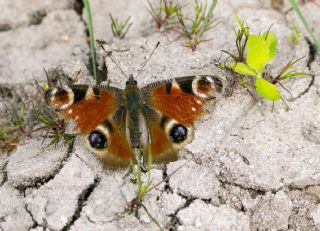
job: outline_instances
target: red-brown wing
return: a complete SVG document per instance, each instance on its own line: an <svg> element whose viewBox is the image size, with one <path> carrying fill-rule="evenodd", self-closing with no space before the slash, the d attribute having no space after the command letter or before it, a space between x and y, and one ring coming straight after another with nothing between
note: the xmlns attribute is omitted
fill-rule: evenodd
<svg viewBox="0 0 320 231"><path fill-rule="evenodd" d="M142 89L142 98L145 104L144 115L146 119L149 132L151 152L156 162L167 161L171 161L177 159L177 150L181 148L192 141L193 137L193 127L195 122L204 112L204 106L208 100L214 99L217 93L222 93L223 83L220 78L213 76L191 76L176 79L171 81L167 81L151 84Z"/></svg>
<svg viewBox="0 0 320 231"><path fill-rule="evenodd" d="M115 167L126 166L133 160L133 152L129 141L126 134L126 111L123 105L125 101L124 95L120 89L108 87L91 87L84 85L76 85L74 86L65 86L52 89L46 92L45 97L47 104L60 111L60 115L67 120L74 120L76 123L76 130L85 137L85 141L88 147L102 159L105 165Z"/></svg>

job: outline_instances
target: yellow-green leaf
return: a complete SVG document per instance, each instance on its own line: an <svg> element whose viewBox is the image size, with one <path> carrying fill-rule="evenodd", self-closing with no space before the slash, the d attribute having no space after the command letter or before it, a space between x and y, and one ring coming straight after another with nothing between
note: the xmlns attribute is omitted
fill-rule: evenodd
<svg viewBox="0 0 320 231"><path fill-rule="evenodd" d="M264 34L262 36L268 44L269 48L269 59L268 61L272 60L274 57L277 47L277 39L276 34L270 31L268 32L264 32Z"/></svg>
<svg viewBox="0 0 320 231"><path fill-rule="evenodd" d="M231 63L230 64L230 68L231 68L236 72L242 75L252 76L256 76L257 75L256 71L251 68L246 64L241 62L233 62Z"/></svg>
<svg viewBox="0 0 320 231"><path fill-rule="evenodd" d="M267 63L269 60L269 53L270 51L269 46L269 42L266 41L263 37L256 35L249 35L249 36L246 47L247 48L246 61L249 66L253 69L260 73L262 72L264 67Z"/></svg>
<svg viewBox="0 0 320 231"><path fill-rule="evenodd" d="M261 95L263 97L269 100L274 101L279 100L281 96L280 93L275 85L260 77L257 77L256 79L255 86L257 93Z"/></svg>

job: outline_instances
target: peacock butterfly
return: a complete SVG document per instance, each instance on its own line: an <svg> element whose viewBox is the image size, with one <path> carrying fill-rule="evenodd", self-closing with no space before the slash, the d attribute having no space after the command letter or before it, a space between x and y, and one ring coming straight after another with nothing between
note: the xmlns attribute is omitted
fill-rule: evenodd
<svg viewBox="0 0 320 231"><path fill-rule="evenodd" d="M152 83L140 89L134 77L130 74L124 90L106 85L73 85L57 87L49 89L45 92L45 100L48 105L59 111L60 115L66 120L72 120L76 122L76 130L84 139L87 147L102 160L105 166L116 167L126 166L135 160L134 149L140 147L141 141L141 128L142 124L147 127L148 144L153 160L157 163L177 160L177 151L193 140L194 122L204 113L204 107L208 101L213 100L223 91L224 83L221 78L211 75L187 76Z"/></svg>

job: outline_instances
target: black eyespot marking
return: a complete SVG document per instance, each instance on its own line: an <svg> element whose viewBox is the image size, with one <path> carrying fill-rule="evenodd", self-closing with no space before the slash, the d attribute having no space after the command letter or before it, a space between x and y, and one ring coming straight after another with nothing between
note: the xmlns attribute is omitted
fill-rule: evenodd
<svg viewBox="0 0 320 231"><path fill-rule="evenodd" d="M200 86L204 87L208 87L212 84L211 83L206 77L202 77L202 78L198 80L199 87Z"/></svg>
<svg viewBox="0 0 320 231"><path fill-rule="evenodd" d="M105 136L101 132L97 131L92 131L88 137L89 142L92 148L98 149L102 149L107 147L107 140Z"/></svg>
<svg viewBox="0 0 320 231"><path fill-rule="evenodd" d="M95 87L93 87L93 90L94 94L96 97L100 95L100 91L99 88Z"/></svg>
<svg viewBox="0 0 320 231"><path fill-rule="evenodd" d="M180 83L179 84L180 88L185 92L190 94L194 94L193 92L192 85L193 79L189 79L191 80L184 81Z"/></svg>
<svg viewBox="0 0 320 231"><path fill-rule="evenodd" d="M169 135L170 135L171 140L175 143L180 143L184 141L187 137L188 130L187 129L187 128L180 124L178 124L174 126L171 130Z"/></svg>
<svg viewBox="0 0 320 231"><path fill-rule="evenodd" d="M84 87L86 88L72 88L72 90L74 94L74 103L76 103L84 99L86 95L88 88L89 87Z"/></svg>
<svg viewBox="0 0 320 231"><path fill-rule="evenodd" d="M171 82L167 82L165 85L165 89L167 94L170 94L172 87L172 83Z"/></svg>

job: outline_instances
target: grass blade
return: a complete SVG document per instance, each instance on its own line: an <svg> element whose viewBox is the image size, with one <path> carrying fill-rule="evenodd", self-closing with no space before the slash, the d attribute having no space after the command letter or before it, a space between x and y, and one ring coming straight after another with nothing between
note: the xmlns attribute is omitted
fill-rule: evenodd
<svg viewBox="0 0 320 231"><path fill-rule="evenodd" d="M206 30L206 29L208 26L209 21L211 18L213 11L215 8L217 4L217 0L212 0L212 2L209 9L202 26L200 34L203 34Z"/></svg>
<svg viewBox="0 0 320 231"><path fill-rule="evenodd" d="M297 0L289 0L290 3L292 7L295 11L303 24L305 28L308 32L313 41L313 42L318 50L320 49L320 39L317 39L315 35L311 29L308 23L302 13L299 6L296 1Z"/></svg>
<svg viewBox="0 0 320 231"><path fill-rule="evenodd" d="M98 78L97 80L96 63L96 53L95 46L94 33L93 28L91 11L90 7L89 0L83 0L84 6L86 10L87 20L89 33L90 41L90 51L91 55L92 71L93 76L96 81L99 82Z"/></svg>

